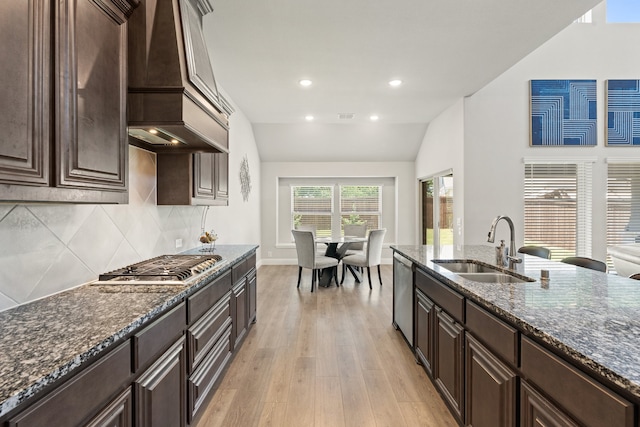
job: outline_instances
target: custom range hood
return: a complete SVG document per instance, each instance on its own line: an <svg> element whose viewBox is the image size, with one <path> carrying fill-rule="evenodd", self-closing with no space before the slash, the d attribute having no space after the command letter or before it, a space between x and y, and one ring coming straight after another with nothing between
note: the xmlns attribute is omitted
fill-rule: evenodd
<svg viewBox="0 0 640 427"><path fill-rule="evenodd" d="M234 111L223 97L218 93L202 30L202 16L213 11L211 0L142 0L128 22L128 91L127 108L129 143L148 150L161 153L198 152L228 152L228 117Z"/></svg>

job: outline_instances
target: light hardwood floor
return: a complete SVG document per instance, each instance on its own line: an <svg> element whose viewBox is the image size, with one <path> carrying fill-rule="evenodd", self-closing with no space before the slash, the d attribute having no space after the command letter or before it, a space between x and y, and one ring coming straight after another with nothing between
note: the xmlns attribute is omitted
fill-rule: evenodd
<svg viewBox="0 0 640 427"><path fill-rule="evenodd" d="M350 275L341 287L320 288L310 293L311 272L304 269L300 290L296 288L298 266L263 266L258 271L258 291L257 320L231 364L199 422L198 427L297 426L335 427L340 426L422 426L444 427L457 425L399 333L392 327L392 267L386 264L382 267L383 287L378 284L376 271L372 268L373 290L369 290L367 281L357 285Z"/></svg>

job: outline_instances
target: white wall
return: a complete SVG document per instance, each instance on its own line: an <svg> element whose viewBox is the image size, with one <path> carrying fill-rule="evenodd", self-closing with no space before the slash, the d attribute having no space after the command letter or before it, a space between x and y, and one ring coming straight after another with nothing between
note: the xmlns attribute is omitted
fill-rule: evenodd
<svg viewBox="0 0 640 427"><path fill-rule="evenodd" d="M594 8L594 24L573 24L540 47L492 82L471 96L464 99L464 179L462 183L464 198L464 235L466 244L486 244L486 236L492 219L499 214L510 215L516 224L516 245L523 243L523 157L539 158L550 157L597 158L594 169L593 232L593 258L606 258L606 157L640 157L640 148L604 147L604 85L606 79L640 79L640 56L635 52L640 44L640 24L605 24L605 4ZM529 147L529 83L530 79L596 79L598 90L598 145L594 147ZM450 154L442 144L428 152L436 154L437 158L428 160L423 156L418 158L416 168L419 173L427 169L447 168L452 162ZM508 226L500 225L497 239L508 239ZM452 121L450 133L459 133L459 123ZM446 111L430 128L439 121L446 121ZM459 181L455 181L455 192L460 191Z"/></svg>
<svg viewBox="0 0 640 427"><path fill-rule="evenodd" d="M431 122L425 135L423 142L416 158L416 172L415 181L425 178L449 169L453 169L454 191L454 244L459 245L464 244L464 210L465 202L464 179L465 175L464 148L464 104L462 98L459 101L439 115L436 119ZM420 229L419 211L415 230ZM418 201L418 193L416 193L416 201Z"/></svg>
<svg viewBox="0 0 640 427"><path fill-rule="evenodd" d="M278 185L280 177L371 177L375 182L375 177L394 177L396 182L396 193L397 215L395 230L396 241L391 242L385 238L386 245L391 244L415 244L415 217L416 213L415 196L416 192L414 162L377 162L373 163L365 162L354 163L338 162L315 162L311 163L291 162L262 162L261 180L262 188L261 194L262 202L262 261L266 264L293 264L297 263L294 245L277 245L278 211ZM390 262L392 256L389 249L385 249L382 254L386 262Z"/></svg>
<svg viewBox="0 0 640 427"><path fill-rule="evenodd" d="M158 255L175 253L198 246L203 208L198 206L156 206L156 155L130 146L129 205L40 204L0 205L0 310L4 309L74 287L97 278L98 274ZM210 208L206 228L214 228L219 236L218 244L251 243L260 244L260 163L250 123L238 110L231 118L229 172L230 197L228 206ZM244 202L240 194L239 173L240 161L245 154L249 160L253 187L248 202ZM176 250L176 239L182 239L183 247Z"/></svg>

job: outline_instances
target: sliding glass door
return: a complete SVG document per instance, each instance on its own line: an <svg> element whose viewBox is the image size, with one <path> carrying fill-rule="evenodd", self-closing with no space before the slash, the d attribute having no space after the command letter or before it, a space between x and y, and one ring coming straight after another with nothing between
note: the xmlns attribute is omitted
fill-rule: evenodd
<svg viewBox="0 0 640 427"><path fill-rule="evenodd" d="M446 172L424 179L420 181L421 199L421 243L424 245L432 245L436 248L449 247L453 247L453 228L454 224L453 211L453 171L446 171Z"/></svg>

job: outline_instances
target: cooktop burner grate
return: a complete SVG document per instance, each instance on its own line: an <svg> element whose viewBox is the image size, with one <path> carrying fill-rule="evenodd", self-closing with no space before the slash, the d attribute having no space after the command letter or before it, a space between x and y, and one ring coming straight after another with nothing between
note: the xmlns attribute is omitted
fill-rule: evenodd
<svg viewBox="0 0 640 427"><path fill-rule="evenodd" d="M105 273L99 275L99 282L111 280L125 280L183 281L191 277L196 273L203 269L198 267L202 264L210 266L222 260L221 255L163 255L147 260Z"/></svg>

